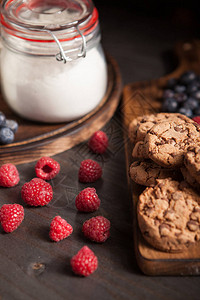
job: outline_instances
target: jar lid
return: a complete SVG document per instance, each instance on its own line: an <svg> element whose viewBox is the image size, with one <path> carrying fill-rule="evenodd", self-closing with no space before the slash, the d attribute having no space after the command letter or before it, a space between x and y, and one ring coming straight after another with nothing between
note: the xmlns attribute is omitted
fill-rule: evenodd
<svg viewBox="0 0 200 300"><path fill-rule="evenodd" d="M5 0L2 4L1 14L3 15L4 21L13 25L28 28L41 29L58 30L72 27L76 25L84 22L93 13L94 6L91 0L24 0Z"/></svg>
<svg viewBox="0 0 200 300"><path fill-rule="evenodd" d="M94 6L92 0L4 0L1 5L1 18L2 30L14 38L18 38L24 41L24 43L15 43L15 49L21 51L26 46L27 53L30 53L29 46L27 43L34 43L34 52L38 54L42 47L48 49L48 51L54 51L53 47L46 47L45 44L56 43L60 50L56 57L57 60L69 61L73 60L65 54L68 47L67 42L75 41L76 45L76 48L80 47L80 51L75 58L85 57L87 44L91 41L94 35L98 30L98 11ZM10 48L13 41L9 38ZM35 46L40 43L39 47ZM5 40L3 36L1 37Z"/></svg>

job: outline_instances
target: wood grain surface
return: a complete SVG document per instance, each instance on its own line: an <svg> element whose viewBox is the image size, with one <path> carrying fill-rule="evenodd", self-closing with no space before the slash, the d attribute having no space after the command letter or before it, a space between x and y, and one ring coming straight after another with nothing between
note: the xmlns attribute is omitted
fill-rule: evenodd
<svg viewBox="0 0 200 300"><path fill-rule="evenodd" d="M128 132L128 128L130 121L138 116L159 112L161 107L161 101L163 90L168 79L173 77L178 78L184 71L193 70L198 74L200 74L200 40L194 40L186 43L181 42L176 44L175 51L179 61L179 67L173 72L166 76L156 80L142 82L125 85L123 93L123 104L124 120ZM156 250L146 242L141 235L137 222L136 211L138 198L143 189L141 187L134 183L129 179L135 214L134 223L134 234L135 248L138 264L144 273L150 275L200 275L200 243L194 246L189 247L188 250L181 253L168 253ZM131 157L133 146L130 142L126 144L127 160L127 168L129 168L130 164L133 160Z"/></svg>
<svg viewBox="0 0 200 300"><path fill-rule="evenodd" d="M94 110L80 119L71 122L59 124L47 124L36 122L32 122L21 118L14 113L8 106L0 94L0 103L1 111L3 111L8 118L17 120L19 124L19 128L15 136L15 141L11 144L0 146L0 163L11 162L17 164L30 162L39 159L42 155L47 155L51 156L69 149L90 137L92 133L101 128L111 119L119 103L122 89L122 82L119 68L116 61L111 56L107 54L108 79L107 90L105 96Z"/></svg>

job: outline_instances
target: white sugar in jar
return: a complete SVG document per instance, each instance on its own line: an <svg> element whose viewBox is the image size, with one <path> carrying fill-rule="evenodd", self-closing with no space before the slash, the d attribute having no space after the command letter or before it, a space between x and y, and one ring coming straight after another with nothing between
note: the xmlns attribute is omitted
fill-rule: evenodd
<svg viewBox="0 0 200 300"><path fill-rule="evenodd" d="M44 122L62 122L74 120L83 116L93 110L100 102L105 94L107 86L107 67L105 58L100 41L100 31L98 17L98 13L91 0L21 0L11 1L7 0L2 2L1 15L1 35L2 39L1 62L1 84L3 95L7 103L16 113L25 118L32 120Z"/></svg>

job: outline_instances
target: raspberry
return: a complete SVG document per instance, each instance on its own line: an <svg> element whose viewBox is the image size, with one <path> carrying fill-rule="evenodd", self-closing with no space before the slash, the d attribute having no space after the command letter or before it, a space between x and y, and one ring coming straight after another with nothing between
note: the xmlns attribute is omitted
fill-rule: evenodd
<svg viewBox="0 0 200 300"><path fill-rule="evenodd" d="M110 221L104 217L102 216L96 216L98 217L94 217L84 222L82 229L83 232L85 236L86 237L93 241L101 243L106 241L110 234L109 229L110 231Z"/></svg>
<svg viewBox="0 0 200 300"><path fill-rule="evenodd" d="M87 212L92 212L98 209L100 205L100 199L99 199L97 194L95 188L91 188L90 187L86 188L79 193L76 198L75 201L76 208L80 211Z"/></svg>
<svg viewBox="0 0 200 300"><path fill-rule="evenodd" d="M36 176L44 180L48 180L52 179L58 174L60 170L60 166L58 162L53 159L49 157L45 157L45 156L41 158L36 162L35 168Z"/></svg>
<svg viewBox="0 0 200 300"><path fill-rule="evenodd" d="M108 138L105 132L101 131L96 131L91 137L88 143L89 148L95 153L102 154L105 152L108 146Z"/></svg>
<svg viewBox="0 0 200 300"><path fill-rule="evenodd" d="M26 183L22 186L21 195L24 202L31 206L43 206L47 204L51 201L53 197L53 193L51 185L42 179L37 178L33 178L31 181Z"/></svg>
<svg viewBox="0 0 200 300"><path fill-rule="evenodd" d="M94 272L97 269L98 265L98 260L93 251L86 246L83 246L76 255L72 257L71 262L72 269L75 274L83 276L88 276Z"/></svg>
<svg viewBox="0 0 200 300"><path fill-rule="evenodd" d="M20 179L19 176L18 170L17 170L16 166L10 163L8 163L3 165L2 165L0 169L0 186L5 187L12 187L18 184Z"/></svg>
<svg viewBox="0 0 200 300"><path fill-rule="evenodd" d="M24 218L24 211L23 206L22 206L18 204L5 204L1 207L0 212L0 221L4 231L8 233L12 232L16 229L18 228L18 227L22 222Z"/></svg>
<svg viewBox="0 0 200 300"><path fill-rule="evenodd" d="M96 162L90 159L88 159L83 161L82 161L80 166L79 173L79 181L84 183L93 182L100 178L102 175L102 169L100 165Z"/></svg>
<svg viewBox="0 0 200 300"><path fill-rule="evenodd" d="M64 219L59 216L56 216L52 221L50 225L50 231L49 235L51 239L52 240L57 242L66 238L73 232L73 229L71 225Z"/></svg>
<svg viewBox="0 0 200 300"><path fill-rule="evenodd" d="M199 124L200 124L200 116L195 116L197 117L192 118L193 121Z"/></svg>

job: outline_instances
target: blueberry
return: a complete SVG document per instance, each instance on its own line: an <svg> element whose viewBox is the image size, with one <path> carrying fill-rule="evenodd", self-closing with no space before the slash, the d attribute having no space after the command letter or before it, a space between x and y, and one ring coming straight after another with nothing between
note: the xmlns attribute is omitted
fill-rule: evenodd
<svg viewBox="0 0 200 300"><path fill-rule="evenodd" d="M189 84L188 83L187 89L188 90L186 90L188 94L191 94L197 92L200 88L200 83L199 82L195 80L196 81L194 81Z"/></svg>
<svg viewBox="0 0 200 300"><path fill-rule="evenodd" d="M186 86L184 85L175 85L174 90L176 93L184 93L186 90Z"/></svg>
<svg viewBox="0 0 200 300"><path fill-rule="evenodd" d="M17 131L18 127L18 123L14 120L7 119L5 125L5 126L10 128L14 133Z"/></svg>
<svg viewBox="0 0 200 300"><path fill-rule="evenodd" d="M176 112L178 107L178 105L177 101L173 98L166 98L163 103L162 105L162 109L165 113L166 111L169 112Z"/></svg>
<svg viewBox="0 0 200 300"><path fill-rule="evenodd" d="M200 100L200 90L198 90L190 95L192 96L192 97L197 99Z"/></svg>
<svg viewBox="0 0 200 300"><path fill-rule="evenodd" d="M177 111L180 113L185 115L190 118L193 117L193 113L191 109L182 107Z"/></svg>
<svg viewBox="0 0 200 300"><path fill-rule="evenodd" d="M168 89L173 89L174 87L177 83L177 79L175 78L171 78L167 81L167 85L166 85Z"/></svg>
<svg viewBox="0 0 200 300"><path fill-rule="evenodd" d="M196 79L196 75L194 71L188 71L184 73L180 76L180 81L183 85L187 85L192 82L192 81Z"/></svg>
<svg viewBox="0 0 200 300"><path fill-rule="evenodd" d="M164 90L163 94L163 98L166 98L164 99L169 98L173 98L174 94L174 91L170 89L165 89L167 90Z"/></svg>
<svg viewBox="0 0 200 300"><path fill-rule="evenodd" d="M197 99L190 97L186 100L188 101L185 101L183 107L188 109L188 108L192 110L192 111L198 108L199 106L199 101Z"/></svg>
<svg viewBox="0 0 200 300"><path fill-rule="evenodd" d="M10 128L6 127L1 127L0 130L0 144L3 144L1 145L12 143L14 139L14 134L12 130Z"/></svg>
<svg viewBox="0 0 200 300"><path fill-rule="evenodd" d="M177 102L180 103L185 102L187 99L187 95L184 93L175 93L174 97Z"/></svg>
<svg viewBox="0 0 200 300"><path fill-rule="evenodd" d="M5 115L1 112L0 113L0 127L3 126L4 126L6 119Z"/></svg>

